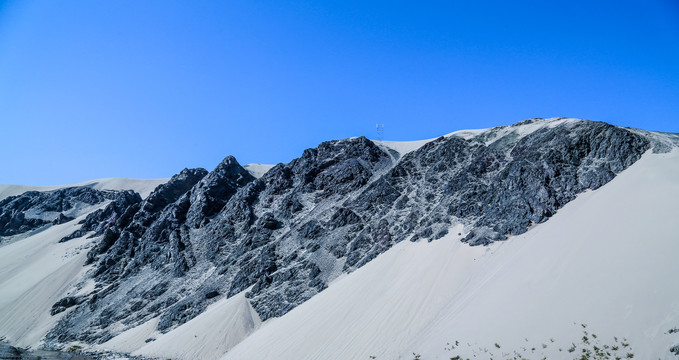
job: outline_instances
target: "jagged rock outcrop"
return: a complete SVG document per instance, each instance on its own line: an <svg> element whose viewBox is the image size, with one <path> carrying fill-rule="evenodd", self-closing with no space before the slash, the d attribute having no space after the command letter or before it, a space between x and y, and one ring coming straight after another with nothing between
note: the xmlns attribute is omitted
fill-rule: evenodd
<svg viewBox="0 0 679 360"><path fill-rule="evenodd" d="M19 349L2 343L0 343L0 359L15 360L20 360L24 359L24 356L23 356L25 352L23 352Z"/></svg>
<svg viewBox="0 0 679 360"><path fill-rule="evenodd" d="M177 201L185 198L188 191L197 183L207 175L207 171L203 169L185 169L170 179L167 183L160 185L142 202L134 203L127 208L113 226L106 228L102 241L88 253L88 262L92 262L100 255L104 255L97 265L96 276L100 279L114 279L121 275L126 275L136 270L149 259L154 259L159 249L153 244L167 242L175 230L177 223L182 221L187 210L186 201Z"/></svg>
<svg viewBox="0 0 679 360"><path fill-rule="evenodd" d="M279 164L256 180L230 156L209 173L202 169L184 170L152 193L144 202L131 197L86 218L81 230L103 235L88 255L97 287L79 299L62 299L55 311L69 310L47 337L49 341L60 343L71 341L103 342L125 329L159 316L158 330L168 331L201 313L211 302L243 292L262 319L283 315L325 288L337 275L355 270L400 241L426 239L430 241L444 236L452 224L464 224L467 231L464 241L472 245L488 244L528 230L534 224L545 221L585 189L597 189L639 159L646 150L664 151L673 146L638 131L583 120L537 119L475 133L441 137L403 155L383 144L361 137L323 143L287 164Z"/></svg>
<svg viewBox="0 0 679 360"><path fill-rule="evenodd" d="M451 221L462 221L475 227L464 240L474 244L483 244L504 239L506 235L524 233L532 224L544 221L579 193L587 189L595 189L609 181L618 173L636 161L651 145L647 139L620 128L603 123L581 121L554 127L544 127L522 137L510 127L493 129L471 139L464 139L456 137L440 138L405 156L393 170L383 178L384 183L372 193L389 194L392 198L399 196L397 207L411 212L397 220L401 227L397 232L408 234L414 231L413 240L420 238L438 238L444 235ZM424 219L413 229L409 229L409 219ZM358 204L372 203L358 199ZM518 128L525 124L520 123L512 127ZM394 217L399 218L398 212L393 212Z"/></svg>
<svg viewBox="0 0 679 360"><path fill-rule="evenodd" d="M139 194L130 190L115 193L112 199L113 201L103 209L96 210L95 212L91 213L81 222L82 226L74 232L61 239L60 242L64 242L71 239L84 236L91 232L94 232L90 237L98 236L103 234L105 230L114 226L117 220L124 214L125 210L135 204L140 203L142 199Z"/></svg>
<svg viewBox="0 0 679 360"><path fill-rule="evenodd" d="M89 206L97 205L109 200L114 201L120 196L118 191L102 191L84 187L73 187L46 192L30 191L19 195L6 198L0 201L0 238L24 233L41 227L48 224L61 224L73 220L75 215L79 215L80 211Z"/></svg>

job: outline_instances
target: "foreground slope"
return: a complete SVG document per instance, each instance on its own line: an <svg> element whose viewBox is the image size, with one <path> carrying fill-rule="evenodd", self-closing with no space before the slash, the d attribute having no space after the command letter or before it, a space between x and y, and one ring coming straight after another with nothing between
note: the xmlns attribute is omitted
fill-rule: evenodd
<svg viewBox="0 0 679 360"><path fill-rule="evenodd" d="M471 247L460 242L457 230L435 242L402 242L357 271L338 280L327 289L281 318L271 320L225 355L221 360L244 359L368 359L370 355L382 359L412 359L414 351L426 359L448 359L454 354L444 349L447 343L455 340L491 349L497 341L507 349L520 349L527 337L538 344L554 339L565 349L578 340L580 329L572 323L586 323L603 338L628 337L640 359L674 358L668 351L671 345L679 342L679 335L666 333L679 325L679 289L672 280L679 270L675 255L679 253L679 224L677 220L679 193L679 150L666 154L648 154L602 188L582 194L549 220L526 233L487 247ZM565 358L563 353L553 358Z"/></svg>
<svg viewBox="0 0 679 360"><path fill-rule="evenodd" d="M70 222L54 225L20 240L7 243L0 243L0 315L0 336L19 346L38 346L45 335L58 321L64 313L51 315L50 311L55 303L66 294L68 290L84 277L88 268L83 268L86 253L81 250L97 239L78 238L61 244L59 240L78 228L77 222L84 219L86 215L81 215ZM91 210L97 210L96 206Z"/></svg>

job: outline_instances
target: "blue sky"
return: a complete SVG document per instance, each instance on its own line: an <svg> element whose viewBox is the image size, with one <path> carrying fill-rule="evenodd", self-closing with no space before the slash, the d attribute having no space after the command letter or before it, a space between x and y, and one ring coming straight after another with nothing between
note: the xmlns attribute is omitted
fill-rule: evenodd
<svg viewBox="0 0 679 360"><path fill-rule="evenodd" d="M530 117L578 117L652 130L679 132L679 5L676 0L621 1L324 1L7 1L0 0L0 151L3 161L0 183L61 184L106 177L166 178L186 167L214 168L223 157L232 154L243 164L288 162L322 141L362 135L376 139L375 123L383 123L385 140L415 140L435 137L460 129L507 125Z"/></svg>

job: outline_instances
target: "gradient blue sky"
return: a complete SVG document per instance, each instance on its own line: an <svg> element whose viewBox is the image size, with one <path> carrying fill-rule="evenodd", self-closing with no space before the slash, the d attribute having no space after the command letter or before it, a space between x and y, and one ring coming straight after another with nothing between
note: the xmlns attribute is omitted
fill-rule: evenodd
<svg viewBox="0 0 679 360"><path fill-rule="evenodd" d="M105 177L166 178L186 167L214 168L223 157L232 153L242 164L287 162L321 141L363 135L376 139L375 123L384 123L386 140L412 140L436 137L456 130L507 125L530 117L578 117L652 130L679 132L679 4L677 0L615 1L240 1L0 1L0 153L3 159L0 183L61 184Z"/></svg>

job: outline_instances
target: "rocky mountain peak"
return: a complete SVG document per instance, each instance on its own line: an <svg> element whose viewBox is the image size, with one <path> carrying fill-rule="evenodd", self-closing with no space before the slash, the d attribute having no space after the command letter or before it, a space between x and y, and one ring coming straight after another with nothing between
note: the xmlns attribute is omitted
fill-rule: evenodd
<svg viewBox="0 0 679 360"><path fill-rule="evenodd" d="M233 156L227 156L214 170L207 175L191 189L190 194L187 194L190 205L187 214L187 224L192 227L198 227L208 222L210 217L218 213L224 206L231 196L235 194L237 190L255 179L252 175L241 166Z"/></svg>

